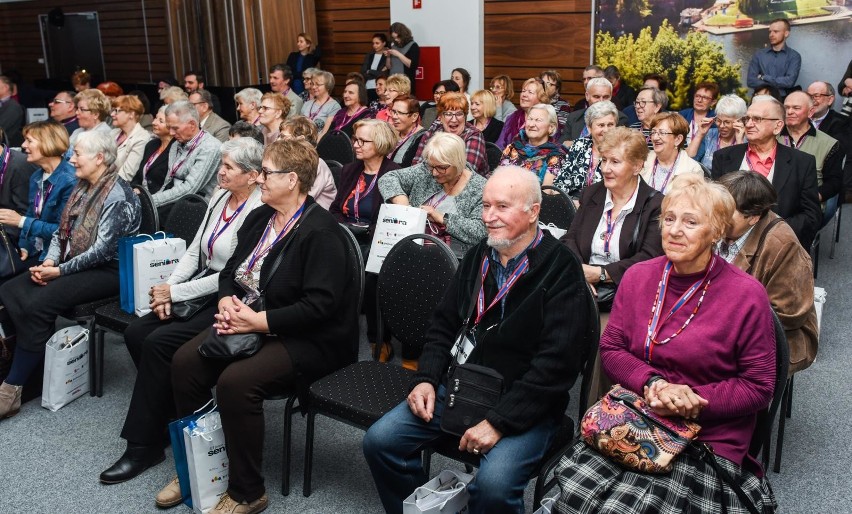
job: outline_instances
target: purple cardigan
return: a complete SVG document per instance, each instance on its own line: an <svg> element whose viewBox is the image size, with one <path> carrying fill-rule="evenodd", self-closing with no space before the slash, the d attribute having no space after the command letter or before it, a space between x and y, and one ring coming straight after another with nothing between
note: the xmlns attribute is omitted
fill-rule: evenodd
<svg viewBox="0 0 852 514"><path fill-rule="evenodd" d="M506 148L519 134L520 130L524 127L525 121L526 111L522 109L516 109L504 122L504 126L496 144L502 150Z"/></svg>
<svg viewBox="0 0 852 514"><path fill-rule="evenodd" d="M711 444L717 454L741 466L745 463L758 411L767 407L772 400L775 376L775 347L774 324L767 295L762 285L750 276L718 257L710 276L711 282L699 311L683 332L666 344L654 346L651 365L644 361L644 343L652 306L667 258L663 256L635 264L628 269L619 285L608 324L601 338L600 349L602 366L612 381L640 394L649 377L660 375L671 383L688 385L709 402L697 421L702 427L697 440ZM690 285L702 277L702 273L688 275L671 275L663 312L667 313L673 304ZM666 339L680 327L693 311L700 296L700 291L662 327L660 339ZM760 470L759 464L751 458L750 470Z"/></svg>

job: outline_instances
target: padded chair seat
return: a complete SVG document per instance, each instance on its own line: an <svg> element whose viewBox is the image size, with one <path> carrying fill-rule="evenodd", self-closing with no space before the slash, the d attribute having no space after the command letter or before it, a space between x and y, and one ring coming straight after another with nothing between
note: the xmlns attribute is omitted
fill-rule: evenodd
<svg viewBox="0 0 852 514"><path fill-rule="evenodd" d="M121 334L133 320L138 317L134 314L130 314L122 310L119 301L114 301L96 309L95 314L95 323L98 328L102 327Z"/></svg>
<svg viewBox="0 0 852 514"><path fill-rule="evenodd" d="M310 388L311 408L331 417L342 419L365 428L370 426L397 405L404 400L408 392L407 386L415 372L399 366L371 361L361 361L346 367L313 383Z"/></svg>
<svg viewBox="0 0 852 514"><path fill-rule="evenodd" d="M102 306L109 303L118 301L119 297L115 296L75 306L69 313L70 318L77 319L94 316L97 309Z"/></svg>

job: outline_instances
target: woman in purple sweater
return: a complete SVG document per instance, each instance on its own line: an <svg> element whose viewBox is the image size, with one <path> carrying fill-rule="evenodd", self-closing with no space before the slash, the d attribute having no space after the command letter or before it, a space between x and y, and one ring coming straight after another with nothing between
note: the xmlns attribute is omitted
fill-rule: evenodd
<svg viewBox="0 0 852 514"><path fill-rule="evenodd" d="M603 368L612 381L641 395L659 415L693 418L701 427L697 440L712 447L719 463L740 485L759 512L773 512L777 505L758 462L747 454L758 411L766 408L772 400L775 377L775 344L773 320L767 295L760 283L713 253L713 243L723 237L736 205L724 187L706 182L701 176L690 174L677 177L662 205L662 239L665 256L635 264L623 276L600 347ZM625 470L580 440L563 458L557 470L562 490L557 512L607 513L682 512L722 512L722 501L727 505L727 512L748 512L730 487L721 487L718 477L706 462L681 453L670 474L649 474ZM648 321L658 313L659 324ZM686 298L679 310L675 307L681 298Z"/></svg>

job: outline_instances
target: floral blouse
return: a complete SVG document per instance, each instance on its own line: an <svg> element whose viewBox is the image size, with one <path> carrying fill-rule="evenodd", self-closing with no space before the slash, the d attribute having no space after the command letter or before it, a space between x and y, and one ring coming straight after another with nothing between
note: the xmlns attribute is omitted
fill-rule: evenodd
<svg viewBox="0 0 852 514"><path fill-rule="evenodd" d="M590 170L593 142L590 136L576 139L567 152L561 172L557 174L554 185L574 197L579 197L582 191L587 186L602 181L599 162L594 168Z"/></svg>

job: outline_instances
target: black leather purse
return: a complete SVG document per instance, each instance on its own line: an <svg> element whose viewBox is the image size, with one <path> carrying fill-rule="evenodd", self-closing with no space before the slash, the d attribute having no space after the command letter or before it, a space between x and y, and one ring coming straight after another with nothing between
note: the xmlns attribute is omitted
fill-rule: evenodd
<svg viewBox="0 0 852 514"><path fill-rule="evenodd" d="M2 224L0 224L0 278L10 278L22 272L26 269L25 262L21 259L19 247L6 232Z"/></svg>

